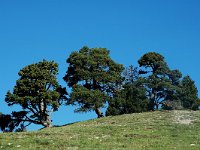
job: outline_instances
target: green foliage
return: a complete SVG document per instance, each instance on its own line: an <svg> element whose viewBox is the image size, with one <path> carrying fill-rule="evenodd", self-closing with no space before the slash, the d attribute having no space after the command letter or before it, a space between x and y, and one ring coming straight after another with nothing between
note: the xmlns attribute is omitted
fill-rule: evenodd
<svg viewBox="0 0 200 150"><path fill-rule="evenodd" d="M151 52L144 54L138 61L139 65L141 66L139 67L151 68L154 73L157 72L158 74L159 70L163 72L163 71L167 69L167 65L164 60L164 57L161 55L155 52Z"/></svg>
<svg viewBox="0 0 200 150"><path fill-rule="evenodd" d="M180 95L180 99L184 108L189 109L197 110L199 105L198 92L196 85L195 87L195 82L189 77L191 76L187 76L183 78L181 82L181 88Z"/></svg>
<svg viewBox="0 0 200 150"><path fill-rule="evenodd" d="M106 113L107 116L114 115L126 114L133 113L144 112L148 110L148 104L149 102L146 96L145 95L145 89L137 84L138 83L126 83L123 87L123 89L116 93L111 101L110 100L109 106Z"/></svg>
<svg viewBox="0 0 200 150"><path fill-rule="evenodd" d="M52 112L57 110L65 96L66 92L62 93L60 93L61 89L65 90L66 89L60 87L58 84L56 76L58 72L58 64L53 61L47 61L43 60L41 62L29 65L25 67L21 70L18 73L20 77L17 81L12 94L9 90L7 93L5 101L7 102L9 106L16 104L21 106L23 110L27 112L26 118L21 120L37 124L40 124L46 127L50 127L52 123L50 119L50 116Z"/></svg>
<svg viewBox="0 0 200 150"><path fill-rule="evenodd" d="M169 70L169 72L167 74L168 81L168 85L164 92L165 92L165 97L163 101L162 102L162 109L170 110L174 110L174 109L178 110L183 109L182 104L180 98L180 94L179 94L181 89L180 85L181 83L181 79L182 75L180 71L178 70Z"/></svg>
<svg viewBox="0 0 200 150"><path fill-rule="evenodd" d="M74 111L77 112L85 112L90 111L94 108L93 107L95 103L95 107L99 108L100 107L104 107L104 104L109 97L104 93L97 89L95 90L89 90L89 89L85 87L80 85L76 85L75 87L74 85L72 92L70 96L70 100L67 102L72 103L74 103L79 102L77 103L81 106L79 108ZM71 101L74 100L73 102Z"/></svg>
<svg viewBox="0 0 200 150"><path fill-rule="evenodd" d="M69 99L68 104L73 104L77 103L81 106L77 111L85 111L92 110L96 111L99 118L102 114L99 107L104 107L105 103L116 89L116 85L121 82L121 73L123 69L123 65L117 64L111 59L109 55L109 51L105 48L92 48L84 47L77 51L72 53L67 60L67 63L69 63L69 66L65 76L63 79L67 82L69 87L72 87L72 92L70 96L70 101Z"/></svg>
<svg viewBox="0 0 200 150"><path fill-rule="evenodd" d="M141 81L146 89L147 93L147 95L150 101L149 106L149 110L153 110L158 109L160 104L166 105L165 101L172 101L177 100L177 94L179 82L182 75L181 74L178 70L170 70L162 55L159 54L154 52L151 52L144 55L138 60L139 65L144 69L139 71L140 74L144 74L143 79L141 79Z"/></svg>
<svg viewBox="0 0 200 150"><path fill-rule="evenodd" d="M138 70L136 67L131 66L127 68L123 71L123 76L125 80L125 81L122 86L122 88L118 89L113 96L111 100L110 102L109 100L109 106L106 112L106 114L107 116L112 115L116 115L134 113L143 112L148 110L148 104L149 102L145 94L146 94L146 90L145 89L142 85L140 81Z"/></svg>

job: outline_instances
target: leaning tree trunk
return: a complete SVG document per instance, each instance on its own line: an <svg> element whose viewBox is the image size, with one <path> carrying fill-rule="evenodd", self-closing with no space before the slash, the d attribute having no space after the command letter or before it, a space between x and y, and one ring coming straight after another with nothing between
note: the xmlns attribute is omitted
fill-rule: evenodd
<svg viewBox="0 0 200 150"><path fill-rule="evenodd" d="M94 109L96 113L98 118L99 118L103 117L103 113L101 112L100 107L99 107L95 105L94 104ZM97 80L96 82L95 78L93 78L93 87L95 90L98 89L97 86Z"/></svg>
<svg viewBox="0 0 200 150"><path fill-rule="evenodd" d="M99 118L104 117L102 112L101 111L99 107L94 109L96 110L95 111L98 117Z"/></svg>
<svg viewBox="0 0 200 150"><path fill-rule="evenodd" d="M52 127L52 122L50 116L47 112L47 106L44 100L42 99L40 103L40 108L41 114L40 112L41 118L42 118L41 123L45 128L49 128Z"/></svg>

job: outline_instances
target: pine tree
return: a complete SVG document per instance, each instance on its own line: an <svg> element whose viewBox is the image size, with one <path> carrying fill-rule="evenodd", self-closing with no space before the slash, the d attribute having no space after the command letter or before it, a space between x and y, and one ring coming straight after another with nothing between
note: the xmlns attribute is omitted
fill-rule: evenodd
<svg viewBox="0 0 200 150"><path fill-rule="evenodd" d="M115 63L109 56L109 51L105 48L92 48L84 47L79 50L80 51L72 52L67 61L69 64L66 74L63 79L65 80L68 86L72 88L72 93L71 91L70 98L67 104L79 104L79 108L74 111L79 113L80 111L85 112L93 110L97 113L98 118L103 116L103 113L101 111L101 107L104 107L106 103L115 90L117 83L121 82L121 73L123 69L123 65Z"/></svg>
<svg viewBox="0 0 200 150"><path fill-rule="evenodd" d="M153 110L158 109L160 105L161 106L167 104L164 102L168 101L172 101L177 100L176 96L178 91L178 87L179 81L182 75L181 74L178 70L170 70L162 55L159 54L154 52L149 52L141 57L138 62L141 68L142 69L138 72L144 77L140 79L146 89L147 95L149 99L149 110Z"/></svg>
<svg viewBox="0 0 200 150"><path fill-rule="evenodd" d="M126 83L123 87L123 89L118 92L114 95L112 100L109 102L109 106L106 112L107 117L108 116L111 115L115 115L126 114L135 113L144 112L148 110L148 104L149 102L145 94L145 89L139 85L135 82L136 83Z"/></svg>
<svg viewBox="0 0 200 150"><path fill-rule="evenodd" d="M20 78L18 79L14 88L13 92L12 94L9 90L7 93L5 101L7 102L9 106L14 105L20 105L25 113L25 116L21 118L21 121L37 124L43 125L45 127L51 127L52 125L51 116L52 112L56 111L59 107L64 99L66 99L66 89L59 86L57 80L56 76L58 73L58 64L53 61L47 61L43 60L41 62L29 65L20 70L18 74L19 74Z"/></svg>
<svg viewBox="0 0 200 150"><path fill-rule="evenodd" d="M181 84L181 88L180 95L179 95L183 106L184 108L189 109L197 110L199 106L200 102L199 104L198 91L196 85L195 87L195 82L189 77L191 76L187 76L183 78Z"/></svg>

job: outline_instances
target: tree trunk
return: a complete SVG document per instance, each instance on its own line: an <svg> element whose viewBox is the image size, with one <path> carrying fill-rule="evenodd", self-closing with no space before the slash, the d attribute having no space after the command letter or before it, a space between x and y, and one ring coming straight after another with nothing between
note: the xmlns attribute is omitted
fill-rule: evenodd
<svg viewBox="0 0 200 150"><path fill-rule="evenodd" d="M159 108L159 103L156 103L156 110L160 109Z"/></svg>
<svg viewBox="0 0 200 150"><path fill-rule="evenodd" d="M98 106L95 105L94 108L95 106L95 111L98 117L99 118L104 117L103 114ZM97 86L97 80L96 82L95 78L93 78L93 88L94 90L98 89Z"/></svg>
<svg viewBox="0 0 200 150"><path fill-rule="evenodd" d="M45 118L45 119L41 121L43 126L46 128L48 128L52 127L52 119L51 121L50 116L47 116L43 118Z"/></svg>
<svg viewBox="0 0 200 150"><path fill-rule="evenodd" d="M150 111L154 111L154 100L150 99L150 102L148 108Z"/></svg>
<svg viewBox="0 0 200 150"><path fill-rule="evenodd" d="M41 114L40 112L41 118L42 118L41 123L45 128L49 128L52 127L52 122L49 114L47 114L47 109L46 111L47 107L47 106L44 100L42 99L40 103L40 108Z"/></svg>
<svg viewBox="0 0 200 150"><path fill-rule="evenodd" d="M98 117L99 118L104 117L102 112L101 112L100 108L95 108L95 111Z"/></svg>
<svg viewBox="0 0 200 150"><path fill-rule="evenodd" d="M150 96L149 110L151 111L154 111L155 109L155 90L153 88Z"/></svg>

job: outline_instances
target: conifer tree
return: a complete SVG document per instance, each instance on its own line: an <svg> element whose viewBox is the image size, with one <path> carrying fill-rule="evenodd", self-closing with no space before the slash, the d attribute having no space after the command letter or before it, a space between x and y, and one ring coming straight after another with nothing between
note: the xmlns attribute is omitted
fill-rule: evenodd
<svg viewBox="0 0 200 150"><path fill-rule="evenodd" d="M6 97L5 101L7 102L9 106L14 105L20 105L22 108L24 112L26 112L24 116L20 118L22 120L20 121L31 123L43 125L45 127L52 127L51 114L58 109L64 99L66 99L66 89L58 85L58 82L56 76L58 73L58 64L53 61L49 61L43 60L41 62L29 65L20 70L18 74L19 74L20 78L17 81L15 86L14 87L13 92L8 91Z"/></svg>
<svg viewBox="0 0 200 150"><path fill-rule="evenodd" d="M68 86L72 88L72 93L71 91L70 98L67 104L78 104L80 107L74 111L79 113L80 111L85 112L93 110L97 113L98 118L103 116L103 113L101 111L101 107L104 107L106 103L109 99L115 90L117 84L121 82L122 78L121 77L121 73L123 70L123 65L118 64L111 59L109 55L110 51L105 48L89 48L85 46L78 51L72 52L67 61L69 64L66 74L63 79L65 80Z"/></svg>
<svg viewBox="0 0 200 150"><path fill-rule="evenodd" d="M199 106L200 102L199 104L198 91L196 85L195 87L195 82L189 77L191 76L186 76L182 79L181 84L181 89L179 97L180 97L182 104L184 108L189 109L197 110Z"/></svg>
<svg viewBox="0 0 200 150"><path fill-rule="evenodd" d="M149 101L147 97L146 96L146 91L145 89L140 82L139 77L138 68L131 65L123 71L123 76L125 80L123 84L122 88L117 91L116 91L111 100L109 103L109 106L106 112L106 114L107 116L112 115L116 115L134 113L143 112L148 110L148 105Z"/></svg>
<svg viewBox="0 0 200 150"><path fill-rule="evenodd" d="M173 101L178 100L177 94L178 92L178 87L180 79L182 75L181 74L178 70L170 70L163 56L157 53L153 52L150 52L145 54L140 58L138 62L141 68L142 69L138 72L144 77L140 79L142 80L141 81L146 90L148 98L149 98L149 110L153 110L157 109L164 104L166 104L163 102L169 101Z"/></svg>

